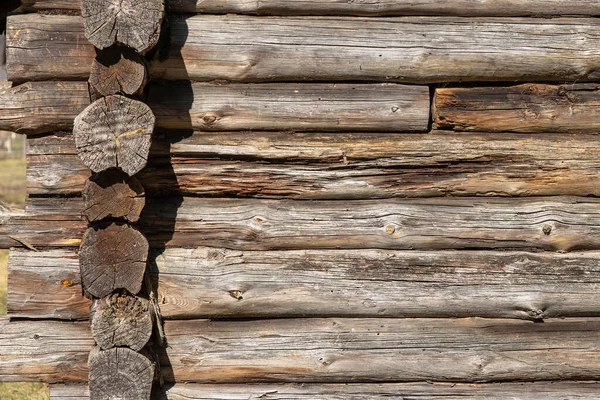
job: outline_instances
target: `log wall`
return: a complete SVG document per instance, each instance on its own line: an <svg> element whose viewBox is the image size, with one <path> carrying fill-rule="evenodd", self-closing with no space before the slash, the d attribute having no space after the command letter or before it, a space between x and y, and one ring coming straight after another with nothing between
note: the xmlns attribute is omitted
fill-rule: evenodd
<svg viewBox="0 0 600 400"><path fill-rule="evenodd" d="M136 228L149 239L149 292L155 291L168 346L139 354L158 362L163 387L152 394L155 399L381 399L393 397L424 399L593 399L598 398L600 306L598 298L600 237L598 112L599 90L598 6L594 1L403 1L171 0L158 49L122 57L137 69L129 86L102 81L120 66L107 61L86 38L79 0L23 0L18 13L8 18L8 74L13 86L0 90L0 129L27 134L27 208L18 214L0 207L0 248L10 247L8 317L0 320L0 381L49 381L52 400L90 399L88 353L97 354L89 323L111 307L109 295L100 304L83 296L79 247L89 223L96 224L86 207L94 162L79 157L81 147L72 135L74 120L100 96L127 95L146 102L157 119L147 166L136 174L146 203ZM106 327L92 324L97 339L106 336Z"/></svg>

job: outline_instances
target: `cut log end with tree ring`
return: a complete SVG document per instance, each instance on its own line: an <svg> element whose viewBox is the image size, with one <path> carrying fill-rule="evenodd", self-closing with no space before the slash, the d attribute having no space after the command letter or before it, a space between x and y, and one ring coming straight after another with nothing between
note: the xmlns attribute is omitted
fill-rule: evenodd
<svg viewBox="0 0 600 400"><path fill-rule="evenodd" d="M75 139L77 151L84 164L94 172L100 172L110 168L119 168L131 176L143 169L147 162L151 141L151 137L155 123L155 118L150 108L142 102L118 95L113 95L99 99L86 108L75 118L73 134Z"/></svg>
<svg viewBox="0 0 600 400"><path fill-rule="evenodd" d="M79 260L83 288L86 293L97 298L105 297L118 289L124 289L135 295L141 290L147 261L149 248L148 242L144 235L132 227L126 224L110 223L98 224L87 229L83 237L80 249Z"/></svg>
<svg viewBox="0 0 600 400"><path fill-rule="evenodd" d="M96 301L93 305L91 311L91 332L97 344L103 349L110 349L114 347L128 347L136 351L140 351L150 339L152 333L153 323L148 300L126 294L115 293Z"/></svg>
<svg viewBox="0 0 600 400"><path fill-rule="evenodd" d="M83 190L84 212L87 220L91 223L96 223L108 218L120 219L124 219L129 222L134 223L138 221L145 204L145 195L143 186L135 177L131 177L118 169L110 169L93 175L86 183Z"/></svg>
<svg viewBox="0 0 600 400"><path fill-rule="evenodd" d="M100 97L107 96L120 93L128 95L137 95L142 93L147 80L147 76L146 67L143 60L136 52L131 49L119 46L114 46L98 51L92 65L89 81L93 93Z"/></svg>
<svg viewBox="0 0 600 400"><path fill-rule="evenodd" d="M90 400L124 399L129 400L150 400L155 366L153 362L144 355L127 348L115 348L108 350L101 350L96 346L90 353L88 361L89 375Z"/></svg>
<svg viewBox="0 0 600 400"><path fill-rule="evenodd" d="M162 21L165 14L164 0L123 0L115 2L114 0L82 0L82 15L84 19L85 36L94 46L100 49L104 49L116 44L122 44L135 50L141 54L143 54L155 46L159 40Z"/></svg>

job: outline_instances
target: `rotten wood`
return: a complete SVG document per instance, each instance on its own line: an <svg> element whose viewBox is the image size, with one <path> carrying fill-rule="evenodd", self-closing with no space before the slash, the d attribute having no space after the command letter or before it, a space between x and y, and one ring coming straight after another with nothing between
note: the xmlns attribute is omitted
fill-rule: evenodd
<svg viewBox="0 0 600 400"><path fill-rule="evenodd" d="M600 271L597 263L599 252L549 253L467 251L313 250L289 251L244 251L199 247L186 249L151 250L153 279L158 287L158 299L163 317L167 319L317 317L376 317L445 318L468 317L511 318L539 321L550 318L579 317L600 317L600 302L597 293ZM45 319L87 319L89 315L89 301L75 297L81 293L81 284L75 280L79 269L76 254L70 249L47 250L39 253L13 249L9 259L8 312L12 318Z"/></svg>
<svg viewBox="0 0 600 400"><path fill-rule="evenodd" d="M164 0L121 0L117 2L110 0L83 0L81 9L85 35L86 39L97 48L104 49L119 44L130 47L142 55L157 44L160 36L162 21L165 15Z"/></svg>
<svg viewBox="0 0 600 400"><path fill-rule="evenodd" d="M440 383L384 383L350 384L193 384L176 384L157 392L153 398L157 400L256 400L260 399L279 400L315 400L380 400L399 399L436 400L507 400L596 400L600 391L600 384L593 382L573 382L563 381L557 382L475 384ZM50 385L50 400L89 400L89 391L86 385Z"/></svg>
<svg viewBox="0 0 600 400"><path fill-rule="evenodd" d="M597 133L600 129L600 84L570 84L558 85L536 84L526 84L506 87L445 88L436 89L433 107L434 121L438 128L459 131L527 132Z"/></svg>
<svg viewBox="0 0 600 400"><path fill-rule="evenodd" d="M130 176L136 175L147 163L151 141L151 137L155 124L155 118L153 112L145 103L118 95L112 95L97 100L81 112L74 120L73 134L78 154L85 165L94 172L101 172L111 168L119 168Z"/></svg>
<svg viewBox="0 0 600 400"><path fill-rule="evenodd" d="M311 199L357 199L407 197L469 196L552 196L559 195L600 196L600 162L595 154L600 154L600 136L591 134L551 134L539 135L496 133L455 133L444 131L435 131L428 134L412 134L239 132L217 133L199 132L184 138L172 133L155 135L148 166L137 175L149 195L174 195ZM76 155L75 147L69 134L28 138L27 190L30 195L75 196L81 193L82 182L89 176L89 172Z"/></svg>
<svg viewBox="0 0 600 400"><path fill-rule="evenodd" d="M308 201L240 199L213 199L184 197L148 198L139 229L147 235L152 247L175 247L206 246L245 250L323 249L425 249L430 250L453 249L531 249L555 251L600 250L600 199L562 196L520 198L455 198L356 200L349 204L347 200ZM78 246L86 226L84 220L78 216L82 207L82 199L46 198L30 198L26 213L12 218L8 226L0 228L10 235L23 238L34 246ZM0 246L15 246L13 241L6 241L0 234Z"/></svg>
<svg viewBox="0 0 600 400"><path fill-rule="evenodd" d="M425 86L414 86L391 84L237 84L224 85L205 83L181 84L150 85L148 104L156 115L156 126L168 129L193 129L213 131L228 130L303 130L399 132L404 131L427 131L429 122L429 89ZM58 130L70 130L73 126L73 119L89 105L88 84L81 82L34 82L19 86L0 96L0 129L36 134ZM28 95L16 97L12 94L24 89ZM57 109L56 103L66 105Z"/></svg>
<svg viewBox="0 0 600 400"><path fill-rule="evenodd" d="M104 297L117 289L126 289L132 294L137 294L141 289L148 253L148 243L146 239L140 232L126 224L108 223L94 225L86 230L82 240L79 255L82 285L85 293L98 298Z"/></svg>
<svg viewBox="0 0 600 400"><path fill-rule="evenodd" d="M90 312L92 336L100 348L105 350L117 347L127 347L139 352L147 343L152 333L153 321L150 313L148 300L138 296L133 296L122 293L114 293L95 301Z"/></svg>
<svg viewBox="0 0 600 400"><path fill-rule="evenodd" d="M97 97L107 96L115 94L124 94L134 96L141 94L145 86L147 79L146 67L142 58L133 50L116 46L104 50L100 50L93 61L89 79L90 87Z"/></svg>
<svg viewBox="0 0 600 400"><path fill-rule="evenodd" d="M234 15L199 15L195 16L174 16L170 19L171 45L167 60L153 62L149 72L151 77L169 80L225 80L251 82L264 81L377 81L419 83L502 81L517 82L543 81L566 82L594 82L600 79L597 60L600 55L600 44L594 40L597 34L597 20L589 18L558 18L554 19L508 18L401 17L397 18L329 17L258 17ZM8 31L8 79L16 82L45 79L87 79L95 52L91 44L86 45L81 18L68 16L50 17L35 14L10 16Z"/></svg>
<svg viewBox="0 0 600 400"><path fill-rule="evenodd" d="M105 219L124 219L129 222L134 223L138 221L145 204L145 194L144 189L136 177L131 177L119 170L111 169L90 177L85 183L82 193L84 205L84 213L88 222L93 223L99 222Z"/></svg>
<svg viewBox="0 0 600 400"><path fill-rule="evenodd" d="M223 321L200 320L166 321L165 325L169 346L160 358L165 381L217 383L286 382L324 383L428 381L469 382L536 380L595 380L600 372L599 362L600 347L597 338L600 333L600 320L573 318L534 323L526 321L477 319L397 319L381 318L354 319L332 318L328 319L295 319ZM50 321L0 323L0 376L3 381L87 382L87 356L93 345L87 324Z"/></svg>
<svg viewBox="0 0 600 400"><path fill-rule="evenodd" d="M141 400L150 400L155 367L151 360L144 355L127 348L115 348L108 350L101 350L97 347L90 352L88 364L89 368L89 386L90 400L120 399Z"/></svg>
<svg viewBox="0 0 600 400"><path fill-rule="evenodd" d="M352 2L336 0L262 0L258 2L254 0L170 0L168 4L170 13L202 13L215 14L224 13L271 15L348 15L371 16L422 15L477 16L521 16L544 17L565 15L570 16L600 16L600 10L595 0L572 0L568 4L561 0L489 0L482 2L474 2L470 0L449 0L442 2L435 0L376 0L365 2ZM39 11L57 9L80 10L82 2L75 0L21 0L23 11Z"/></svg>

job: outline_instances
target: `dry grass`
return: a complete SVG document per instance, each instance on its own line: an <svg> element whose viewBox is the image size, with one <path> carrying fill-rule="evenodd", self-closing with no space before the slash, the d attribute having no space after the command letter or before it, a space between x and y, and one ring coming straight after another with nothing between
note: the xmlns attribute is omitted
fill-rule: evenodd
<svg viewBox="0 0 600 400"><path fill-rule="evenodd" d="M24 158L0 158L0 201L13 207L23 207L25 199L25 173L26 163ZM0 383L0 400L45 400L49 399L49 391L47 385L40 383ZM8 256L8 251L4 250L0 250L0 315L6 314L7 272Z"/></svg>

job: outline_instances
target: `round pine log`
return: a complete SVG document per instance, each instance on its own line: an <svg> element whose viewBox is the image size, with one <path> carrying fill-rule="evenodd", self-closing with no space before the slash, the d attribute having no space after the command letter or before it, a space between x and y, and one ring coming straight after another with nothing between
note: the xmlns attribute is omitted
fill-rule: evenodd
<svg viewBox="0 0 600 400"><path fill-rule="evenodd" d="M140 171L147 163L151 141L151 137L155 122L155 118L150 108L142 102L117 95L113 95L99 99L83 110L75 119L73 132L78 153L84 164L94 172L100 172L110 168L119 168L131 176Z"/></svg>
<svg viewBox="0 0 600 400"><path fill-rule="evenodd" d="M141 350L147 343L152 333L153 323L148 300L126 294L114 293L110 295L94 302L91 312L91 331L94 339L99 346L103 349L110 349L114 347L128 347L136 351Z"/></svg>
<svg viewBox="0 0 600 400"><path fill-rule="evenodd" d="M110 169L94 175L86 182L83 190L84 210L88 222L93 223L99 222L107 218L124 219L129 222L134 223L138 221L145 204L145 196L144 189L141 184L135 177L131 177L117 169Z"/></svg>
<svg viewBox="0 0 600 400"><path fill-rule="evenodd" d="M105 297L118 289L124 289L135 295L141 290L149 249L148 240L138 231L129 225L112 223L102 223L87 229L83 237L80 249L79 258L83 289L86 293L97 298Z"/></svg>
<svg viewBox="0 0 600 400"><path fill-rule="evenodd" d="M84 19L84 29L86 38L97 48L104 49L119 43L136 50L139 54L143 54L156 45L159 40L161 25L165 13L164 0L82 0L82 15Z"/></svg>
<svg viewBox="0 0 600 400"><path fill-rule="evenodd" d="M101 350L96 346L90 353L88 361L89 377L90 400L150 400L152 385L154 377L154 363L144 355L127 348L115 348L108 350Z"/></svg>
<svg viewBox="0 0 600 400"><path fill-rule="evenodd" d="M114 46L98 52L93 62L90 75L89 81L91 89L98 97L102 97L117 94L136 95L140 94L143 90L147 80L147 74L145 65L141 57L134 51L130 49L118 46Z"/></svg>

